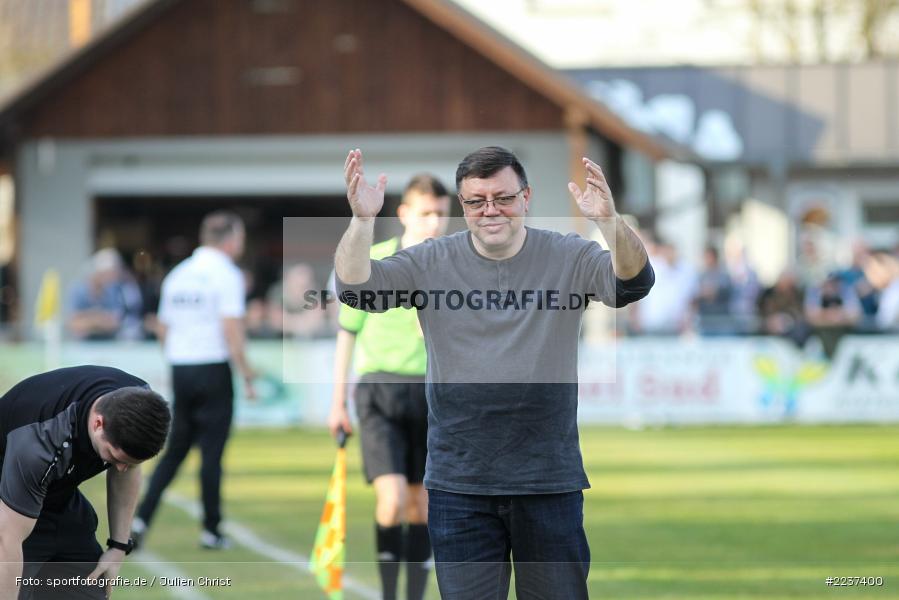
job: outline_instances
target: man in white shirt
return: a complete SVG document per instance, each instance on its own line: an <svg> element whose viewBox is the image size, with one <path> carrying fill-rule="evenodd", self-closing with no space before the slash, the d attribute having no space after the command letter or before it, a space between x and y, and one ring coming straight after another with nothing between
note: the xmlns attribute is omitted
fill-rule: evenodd
<svg viewBox="0 0 899 600"><path fill-rule="evenodd" d="M172 432L165 452L154 472L132 528L132 536L138 544L150 524L162 494L192 446L198 444L201 451L202 464L200 474L204 515L200 546L210 549L224 549L229 544L218 529L221 520L220 493L222 471L221 460L229 434L233 411L232 363L244 380L246 395L251 398L255 397L252 385L253 373L245 357L245 286L242 273L234 263L244 252L245 231L242 219L233 213L216 212L204 217L200 232L201 246L188 258L175 267L163 281L159 314L160 326L159 337L163 344L166 358L172 365L172 380L174 396Z"/></svg>
<svg viewBox="0 0 899 600"><path fill-rule="evenodd" d="M690 304L696 292L698 280L697 274L691 265L679 257L674 246L666 243L652 244L649 250L649 259L655 271L655 283L651 293L634 306L635 320L634 324L637 332L649 335L680 335L689 329Z"/></svg>
<svg viewBox="0 0 899 600"><path fill-rule="evenodd" d="M876 315L876 321L880 330L885 331L899 331L899 261L894 261L891 263L892 267L892 279L881 293L878 311Z"/></svg>

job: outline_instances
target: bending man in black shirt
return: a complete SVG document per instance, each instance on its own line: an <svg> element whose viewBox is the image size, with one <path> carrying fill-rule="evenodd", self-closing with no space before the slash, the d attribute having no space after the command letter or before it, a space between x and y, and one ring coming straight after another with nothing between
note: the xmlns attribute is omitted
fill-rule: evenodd
<svg viewBox="0 0 899 600"><path fill-rule="evenodd" d="M167 403L142 380L112 367L84 366L56 370L25 379L0 398L0 599L21 598L107 598L108 590L92 581L61 588L46 585L47 578L114 579L132 545L128 536L140 486L140 470L130 468L158 454L167 436L171 416ZM77 490L79 483L107 470L107 493L110 536L105 553L96 540L97 517L88 500Z"/></svg>

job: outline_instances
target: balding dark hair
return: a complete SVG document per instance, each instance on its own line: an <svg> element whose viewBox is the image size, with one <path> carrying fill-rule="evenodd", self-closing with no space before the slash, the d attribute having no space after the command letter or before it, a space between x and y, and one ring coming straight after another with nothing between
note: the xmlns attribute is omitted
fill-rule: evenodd
<svg viewBox="0 0 899 600"><path fill-rule="evenodd" d="M216 211L208 215L203 219L200 230L200 241L202 245L213 246L219 246L230 237L244 228L243 220L236 214L228 211Z"/></svg>

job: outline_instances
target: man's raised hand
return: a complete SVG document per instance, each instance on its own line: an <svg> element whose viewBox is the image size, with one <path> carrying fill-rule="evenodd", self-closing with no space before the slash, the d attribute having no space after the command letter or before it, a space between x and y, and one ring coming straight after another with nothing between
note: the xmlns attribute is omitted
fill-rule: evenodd
<svg viewBox="0 0 899 600"><path fill-rule="evenodd" d="M617 216L613 197L605 178L599 165L584 156L583 161L587 171L586 189L582 191L578 185L573 182L568 183L568 189L585 217L591 220L606 219Z"/></svg>
<svg viewBox="0 0 899 600"><path fill-rule="evenodd" d="M344 174L347 190L347 197L354 216L363 219L368 219L377 216L383 206L387 177L383 174L379 175L376 186L369 185L364 178L362 153L360 149L350 150L345 163Z"/></svg>

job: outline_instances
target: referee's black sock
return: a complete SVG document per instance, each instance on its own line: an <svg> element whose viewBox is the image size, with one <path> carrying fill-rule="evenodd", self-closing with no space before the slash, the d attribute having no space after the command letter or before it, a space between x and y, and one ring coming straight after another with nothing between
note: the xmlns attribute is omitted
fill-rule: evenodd
<svg viewBox="0 0 899 600"><path fill-rule="evenodd" d="M403 530L401 525L386 527L382 527L376 523L376 544L379 569L382 585L382 600L396 600L399 565L402 558Z"/></svg>
<svg viewBox="0 0 899 600"><path fill-rule="evenodd" d="M428 528L426 524L409 524L406 531L407 588L407 600L423 600L430 572L433 565L431 545L429 538Z"/></svg>

